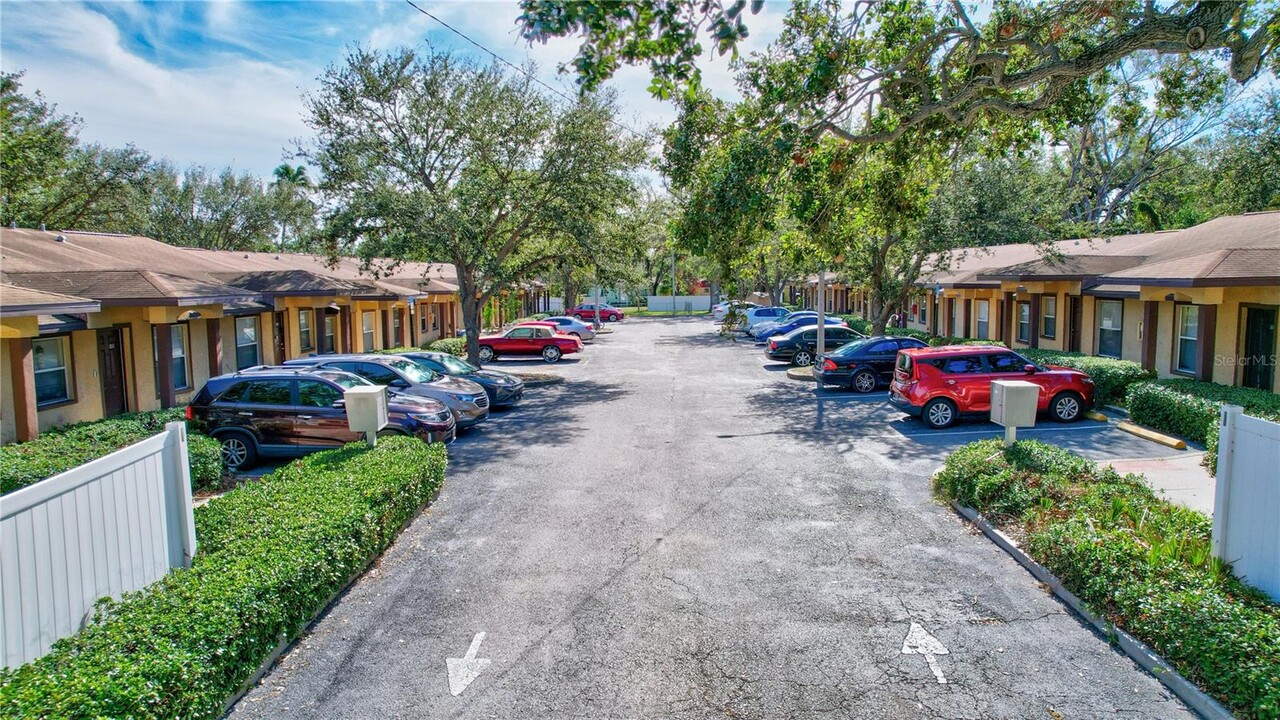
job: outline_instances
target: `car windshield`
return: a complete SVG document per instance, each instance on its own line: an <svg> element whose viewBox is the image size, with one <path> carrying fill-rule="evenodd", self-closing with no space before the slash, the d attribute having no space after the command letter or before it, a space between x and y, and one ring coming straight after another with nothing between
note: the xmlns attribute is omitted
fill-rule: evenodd
<svg viewBox="0 0 1280 720"><path fill-rule="evenodd" d="M389 363L389 364L414 383L426 383L435 380L437 376L434 372L416 363L406 360L395 360Z"/></svg>
<svg viewBox="0 0 1280 720"><path fill-rule="evenodd" d="M857 353L863 348L867 347L872 342L868 337L850 342L842 346L831 353L833 355L845 356Z"/></svg>
<svg viewBox="0 0 1280 720"><path fill-rule="evenodd" d="M462 359L450 355L439 357L438 362L446 368L451 373L466 374L474 372L479 369Z"/></svg>
<svg viewBox="0 0 1280 720"><path fill-rule="evenodd" d="M372 385L372 382L360 376L344 372L338 373L317 373L317 375L325 378L346 389L359 386Z"/></svg>

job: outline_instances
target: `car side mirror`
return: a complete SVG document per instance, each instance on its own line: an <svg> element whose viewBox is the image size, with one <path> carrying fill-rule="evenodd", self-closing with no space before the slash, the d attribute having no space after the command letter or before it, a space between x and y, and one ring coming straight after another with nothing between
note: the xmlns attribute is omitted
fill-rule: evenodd
<svg viewBox="0 0 1280 720"><path fill-rule="evenodd" d="M1025 364L1024 367L1024 371L1028 374L1033 374L1037 372L1037 367L1032 364Z"/></svg>

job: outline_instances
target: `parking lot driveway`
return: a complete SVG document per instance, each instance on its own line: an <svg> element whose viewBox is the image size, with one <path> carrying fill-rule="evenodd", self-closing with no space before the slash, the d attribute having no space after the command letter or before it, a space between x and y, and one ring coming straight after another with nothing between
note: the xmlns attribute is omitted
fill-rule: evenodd
<svg viewBox="0 0 1280 720"><path fill-rule="evenodd" d="M882 397L822 391L765 369L759 349L718 339L707 319L629 319L590 347L562 384L531 391L521 404L454 443L445 493L232 712L236 717L731 718L1176 718L1193 716L1156 681L1084 626L1016 563L930 498L929 474L951 448L996 430L978 423L939 436L885 408ZM1108 429L1044 429L1043 438L1102 454L1119 441ZM448 659L479 671L454 695L447 668Z"/></svg>

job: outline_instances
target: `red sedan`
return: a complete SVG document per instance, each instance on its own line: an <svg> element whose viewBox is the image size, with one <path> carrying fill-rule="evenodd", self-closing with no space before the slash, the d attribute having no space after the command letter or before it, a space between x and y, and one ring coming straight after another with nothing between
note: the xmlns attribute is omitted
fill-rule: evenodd
<svg viewBox="0 0 1280 720"><path fill-rule="evenodd" d="M529 323L517 326L500 335L486 336L479 338L479 358L482 363L489 363L501 355L539 355L548 363L558 362L564 354L576 353L583 349L582 342L575 337L556 333L552 328Z"/></svg>
<svg viewBox="0 0 1280 720"><path fill-rule="evenodd" d="M569 314L579 321L592 320L597 320L597 312L599 316L599 320L609 322L622 321L625 317L625 313L621 310L602 302L597 310L595 303L582 303L571 310Z"/></svg>

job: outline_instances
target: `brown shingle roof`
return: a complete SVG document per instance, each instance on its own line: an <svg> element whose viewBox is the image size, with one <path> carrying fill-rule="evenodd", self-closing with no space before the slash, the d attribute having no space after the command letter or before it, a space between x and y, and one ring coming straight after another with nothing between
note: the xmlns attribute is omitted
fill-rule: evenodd
<svg viewBox="0 0 1280 720"><path fill-rule="evenodd" d="M96 312L100 310L100 303L91 299L64 294L37 290L3 282L0 286L0 317L26 317L57 314L67 314Z"/></svg>
<svg viewBox="0 0 1280 720"><path fill-rule="evenodd" d="M1098 276L1125 269L1141 264L1145 258L1141 256L1119 255L1065 255L1052 259L1037 259L1001 268L979 272L977 276L979 280L1002 280L1055 279Z"/></svg>
<svg viewBox="0 0 1280 720"><path fill-rule="evenodd" d="M91 271L77 270L62 272L28 272L6 273L6 279L13 284L40 291L67 293L113 304L139 304L184 305L227 302L257 299L257 293L215 282L148 270L119 270Z"/></svg>

